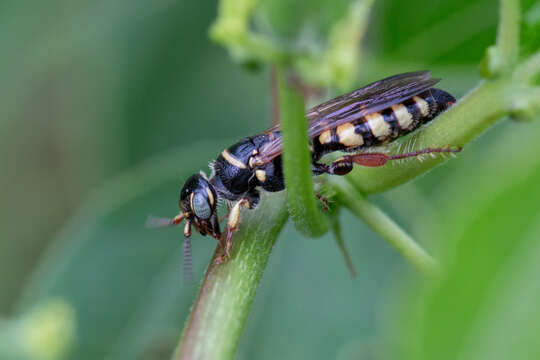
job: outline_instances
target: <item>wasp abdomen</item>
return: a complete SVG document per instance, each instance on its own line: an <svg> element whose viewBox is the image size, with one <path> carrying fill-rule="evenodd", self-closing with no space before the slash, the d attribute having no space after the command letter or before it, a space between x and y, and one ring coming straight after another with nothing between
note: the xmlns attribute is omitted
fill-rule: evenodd
<svg viewBox="0 0 540 360"><path fill-rule="evenodd" d="M439 89L430 89L401 103L395 104L382 111L369 114L358 121L355 125L355 130L362 135L364 142L363 146L379 145L396 139L416 129L431 120L455 102L455 100L451 95L444 91Z"/></svg>
<svg viewBox="0 0 540 360"><path fill-rule="evenodd" d="M393 116L397 119L398 127L398 134L396 137L406 134L416 129L422 125L430 121L454 103L455 99L451 94L439 89L430 89L400 104L395 104L390 107Z"/></svg>
<svg viewBox="0 0 540 360"><path fill-rule="evenodd" d="M395 104L381 111L371 113L367 115L324 131L314 139L315 158L336 150L353 151L390 142L416 129L425 123L431 120L455 102L454 98L448 93L439 89L430 89L403 102Z"/></svg>

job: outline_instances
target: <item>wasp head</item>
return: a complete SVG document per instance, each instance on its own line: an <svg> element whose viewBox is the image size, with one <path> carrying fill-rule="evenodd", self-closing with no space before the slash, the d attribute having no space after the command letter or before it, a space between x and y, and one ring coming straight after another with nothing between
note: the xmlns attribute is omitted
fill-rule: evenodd
<svg viewBox="0 0 540 360"><path fill-rule="evenodd" d="M203 175L196 174L190 177L185 183L180 193L179 205L180 209L180 213L172 219L149 216L147 222L147 226L151 228L166 227L179 224L185 220L186 222L184 229L184 274L186 283L192 283L193 275L191 265L191 228L192 226L203 235L210 235L220 241L221 235L216 207L217 194L214 188Z"/></svg>
<svg viewBox="0 0 540 360"><path fill-rule="evenodd" d="M217 238L220 236L220 231L217 216L217 208L216 204L217 196L215 189L202 175L197 174L190 177L185 183L180 193L179 205L181 212L188 221L192 221L197 231L204 235L208 234Z"/></svg>

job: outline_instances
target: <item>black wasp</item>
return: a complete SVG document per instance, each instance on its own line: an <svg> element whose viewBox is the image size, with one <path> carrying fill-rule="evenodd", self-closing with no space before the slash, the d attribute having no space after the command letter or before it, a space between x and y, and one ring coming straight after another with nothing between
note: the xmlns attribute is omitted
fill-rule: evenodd
<svg viewBox="0 0 540 360"><path fill-rule="evenodd" d="M408 153L393 155L364 151L368 148L390 142L405 134L410 133L442 112L455 103L455 98L447 92L433 87L440 79L431 78L427 70L401 74L386 78L344 95L330 100L307 111L308 129L312 154L312 170L314 175L326 174L344 175L351 171L354 164L365 166L383 166L388 160L402 159L428 153L455 152L460 149L430 148ZM246 138L225 149L211 165L212 175L208 178L202 173L191 176L184 184L179 199L180 213L172 219L154 219L154 225L175 225L186 219L184 250L189 262L190 240L192 226L203 235L210 235L219 241L224 252L216 261L221 262L229 253L232 237L238 226L241 207L255 209L260 199L259 188L271 192L277 192L285 189L281 157L282 148L280 127L276 126L260 134ZM226 237L222 236L216 208L218 198L226 200L231 207L228 215ZM328 165L318 162L324 155L335 151L353 153L340 158Z"/></svg>

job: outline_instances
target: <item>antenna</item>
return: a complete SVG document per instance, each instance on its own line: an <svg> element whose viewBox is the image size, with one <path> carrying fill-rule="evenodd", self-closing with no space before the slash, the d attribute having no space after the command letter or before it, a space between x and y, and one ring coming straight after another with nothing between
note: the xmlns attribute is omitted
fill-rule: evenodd
<svg viewBox="0 0 540 360"><path fill-rule="evenodd" d="M173 220L170 218L161 218L150 215L147 217L146 224L146 228L152 228L150 229L167 227L173 225Z"/></svg>
<svg viewBox="0 0 540 360"><path fill-rule="evenodd" d="M185 214L180 214L172 218L166 218L156 217L152 215L147 216L146 227L149 228L161 228L168 227L170 226L179 224L186 217Z"/></svg>
<svg viewBox="0 0 540 360"><path fill-rule="evenodd" d="M194 283L194 280L192 262L191 243L190 236L186 235L183 244L183 279L185 285L190 285Z"/></svg>
<svg viewBox="0 0 540 360"><path fill-rule="evenodd" d="M192 263L191 242L190 238L191 234L191 221L187 219L186 225L184 230L183 255L183 281L184 285L192 285L194 282L193 268ZM146 227L151 229L168 227L173 225L177 225L185 219L187 215L183 213L181 213L173 218L165 218L157 217L149 215L146 222Z"/></svg>

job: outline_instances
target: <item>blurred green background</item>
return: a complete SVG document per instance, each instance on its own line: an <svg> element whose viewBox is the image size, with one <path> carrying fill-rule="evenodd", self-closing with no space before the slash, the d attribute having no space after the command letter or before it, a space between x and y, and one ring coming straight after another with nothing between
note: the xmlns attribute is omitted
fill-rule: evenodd
<svg viewBox="0 0 540 360"><path fill-rule="evenodd" d="M43 2L4 1L0 6L1 81L0 116L1 203L0 274L0 330L25 345L27 335L19 325L51 299L62 299L67 320L74 318L73 339L66 335L70 359L167 359L174 347L197 290L181 286L181 229L150 231L143 227L147 215L171 216L176 213L179 188L190 174L204 169L226 145L267 128L271 118L270 75L268 67L248 71L234 62L225 50L208 39L208 30L216 15L217 3L179 0L137 1L51 1ZM534 335L540 328L540 313L534 304L540 292L537 275L540 270L540 190L540 124L504 121L465 149L459 157L416 181L372 198L450 269L439 284L428 283L368 227L346 212L342 216L344 232L358 276L352 280L330 235L314 240L300 236L289 223L276 244L239 347L238 359L340 359L419 358L513 358L533 359L540 351ZM492 0L380 1L373 4L355 86L399 72L428 69L443 80L439 85L460 98L479 81L477 68L487 46L495 43L498 3ZM347 12L348 1L266 1L262 1L254 27L286 43L324 42L330 27ZM196 235L193 242L195 274L201 278L216 242ZM537 1L523 1L523 36L534 35L540 21L540 7ZM538 49L533 44L523 51Z"/></svg>

